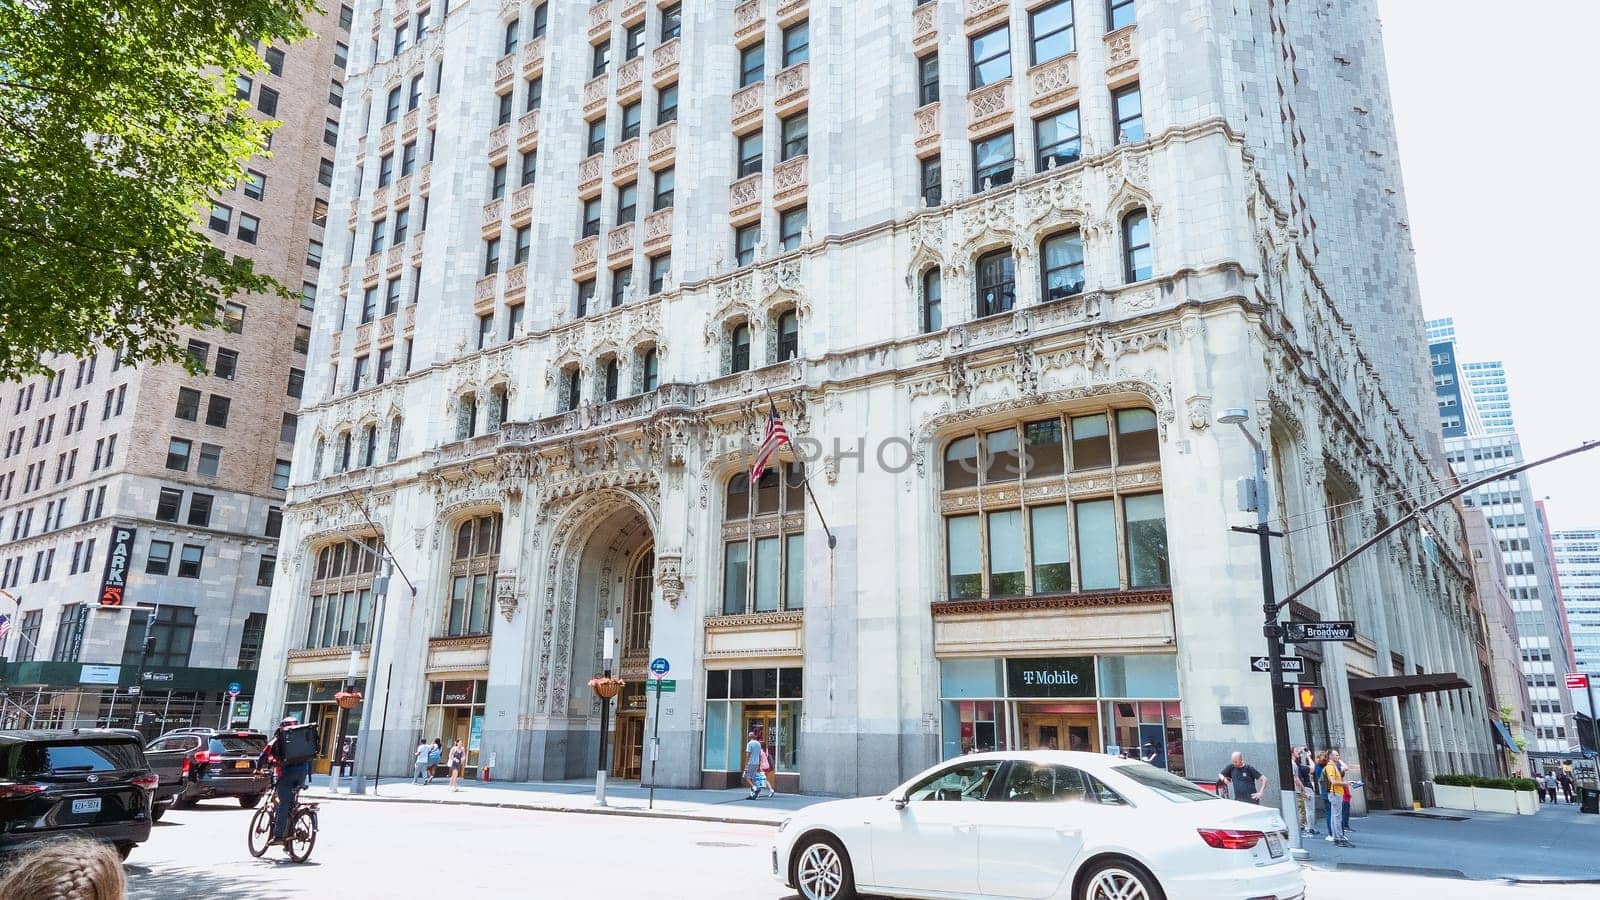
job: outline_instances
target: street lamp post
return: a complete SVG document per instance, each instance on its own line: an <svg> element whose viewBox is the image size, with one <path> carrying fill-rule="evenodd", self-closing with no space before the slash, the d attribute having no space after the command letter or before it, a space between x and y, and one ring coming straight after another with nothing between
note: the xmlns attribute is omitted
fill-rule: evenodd
<svg viewBox="0 0 1600 900"><path fill-rule="evenodd" d="M1257 519L1254 531L1258 538L1262 584L1264 624L1263 631L1266 640L1276 748L1276 767L1280 790L1280 810L1289 830L1291 846L1298 858L1304 856L1295 795L1288 724L1288 706L1283 689L1281 627L1279 622L1271 555L1266 449L1245 425L1249 418L1248 409L1228 408L1218 418L1219 424L1235 424L1253 449L1255 466L1253 495Z"/></svg>
<svg viewBox="0 0 1600 900"><path fill-rule="evenodd" d="M330 789L336 793L340 785L342 767L351 764L353 777L354 772L353 760L343 751L348 735L349 726L355 703L348 707L339 703L339 726L336 731L334 749L336 758L330 774ZM347 696L356 691L356 680L359 673L359 650L351 649L348 668L341 694ZM361 696L357 693L357 704Z"/></svg>
<svg viewBox="0 0 1600 900"><path fill-rule="evenodd" d="M607 736L609 725L610 698L600 694L601 706L599 745L597 761L595 799L598 806L606 806L606 781L608 773L607 756ZM603 678L609 680L612 674L614 631L613 621L608 618L604 622L603 645Z"/></svg>
<svg viewBox="0 0 1600 900"><path fill-rule="evenodd" d="M385 613L391 575L394 568L393 561L385 554L379 567L379 574L374 578L373 589L375 610L366 678L367 696L371 696L376 681ZM356 744L357 757L361 755L369 743L372 716L364 714L361 718ZM366 778L359 761L353 769L352 785L350 790L351 794L364 795L366 791ZM374 772L381 764L381 759L374 759ZM385 706L388 701L387 688L385 694ZM352 666L356 656L352 652Z"/></svg>

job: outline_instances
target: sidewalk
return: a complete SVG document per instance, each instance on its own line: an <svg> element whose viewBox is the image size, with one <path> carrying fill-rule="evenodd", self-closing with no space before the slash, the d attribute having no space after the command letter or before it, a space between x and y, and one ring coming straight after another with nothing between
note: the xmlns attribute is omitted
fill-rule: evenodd
<svg viewBox="0 0 1600 900"><path fill-rule="evenodd" d="M776 825L797 809L833 798L780 794L771 798L748 801L745 789L720 790L657 788L652 809L648 805L649 789L630 782L609 782L606 807L595 805L593 779L558 782L497 782L459 781L460 790L452 793L445 778L424 787L406 779L382 780L375 793L370 784L366 795L348 796L349 779L343 779L337 795L330 790L328 776L314 776L305 796L312 799L360 802L427 803L513 808L582 813L698 820L739 824Z"/></svg>
<svg viewBox="0 0 1600 900"><path fill-rule="evenodd" d="M1305 841L1312 868L1347 870L1398 871L1474 880L1502 880L1519 883L1600 883L1600 815L1582 815L1575 804L1545 804L1536 815L1522 816L1432 808L1417 812L1379 812L1352 819L1351 848L1337 848L1319 835Z"/></svg>

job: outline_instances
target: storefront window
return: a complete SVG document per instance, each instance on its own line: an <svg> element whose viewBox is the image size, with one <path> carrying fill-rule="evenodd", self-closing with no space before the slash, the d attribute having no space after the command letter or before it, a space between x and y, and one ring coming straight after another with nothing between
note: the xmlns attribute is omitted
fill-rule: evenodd
<svg viewBox="0 0 1600 900"><path fill-rule="evenodd" d="M798 771L801 749L799 740L802 711L802 670L796 667L723 670L707 672L704 766L706 771L737 772L745 767L745 747L750 733L755 732L768 753L775 772L793 773Z"/></svg>
<svg viewBox="0 0 1600 900"><path fill-rule="evenodd" d="M425 714L423 738L430 743L436 738L441 741L443 759L448 760L449 750L459 738L467 749L466 768L476 768L480 763L479 754L484 724L487 681L481 680L450 680L446 681L430 681L428 685L428 703Z"/></svg>
<svg viewBox="0 0 1600 900"><path fill-rule="evenodd" d="M730 478L725 492L723 589L722 614L729 615L802 609L804 602L803 556L804 552L804 468L799 464L773 461L758 481L752 496L747 475L740 473Z"/></svg>

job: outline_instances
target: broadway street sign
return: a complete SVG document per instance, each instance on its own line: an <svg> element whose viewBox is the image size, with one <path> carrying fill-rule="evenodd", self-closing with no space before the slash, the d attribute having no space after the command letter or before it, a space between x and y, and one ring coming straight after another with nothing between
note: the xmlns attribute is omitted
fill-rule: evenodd
<svg viewBox="0 0 1600 900"><path fill-rule="evenodd" d="M1354 621L1327 621L1323 622L1284 623L1284 640L1291 643L1334 641L1351 641L1355 639L1356 630Z"/></svg>

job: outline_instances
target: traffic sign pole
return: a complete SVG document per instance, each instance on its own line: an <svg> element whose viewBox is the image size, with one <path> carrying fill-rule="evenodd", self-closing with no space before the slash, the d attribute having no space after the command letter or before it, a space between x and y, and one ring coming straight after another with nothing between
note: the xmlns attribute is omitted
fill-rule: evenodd
<svg viewBox="0 0 1600 900"><path fill-rule="evenodd" d="M650 784L647 808L653 810L653 800L656 783L657 762L659 755L659 726L661 711L662 680L670 669L669 661L662 657L656 657L650 664L655 690L655 703L653 729L651 744Z"/></svg>

